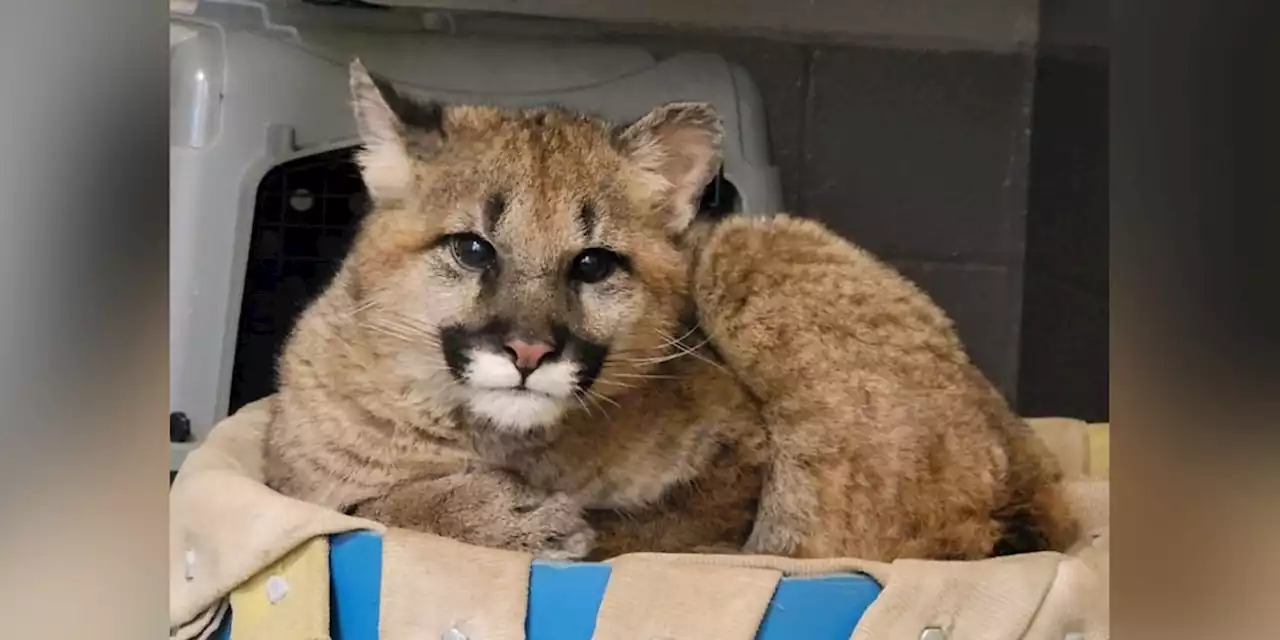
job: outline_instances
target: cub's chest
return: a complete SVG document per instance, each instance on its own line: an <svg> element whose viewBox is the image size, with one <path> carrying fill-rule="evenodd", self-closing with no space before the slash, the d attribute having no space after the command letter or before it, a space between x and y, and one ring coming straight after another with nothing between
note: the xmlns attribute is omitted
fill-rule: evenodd
<svg viewBox="0 0 1280 640"><path fill-rule="evenodd" d="M554 443L530 475L532 480L549 488L577 496L592 508L632 510L664 501L673 487L689 485L699 487L711 480L712 473L724 479L761 463L764 439L757 409L731 380L716 379L704 380L686 377L678 380L684 384L655 386L642 393L619 397L607 416L585 414L573 416L562 437ZM724 375L720 372L698 371L702 376Z"/></svg>

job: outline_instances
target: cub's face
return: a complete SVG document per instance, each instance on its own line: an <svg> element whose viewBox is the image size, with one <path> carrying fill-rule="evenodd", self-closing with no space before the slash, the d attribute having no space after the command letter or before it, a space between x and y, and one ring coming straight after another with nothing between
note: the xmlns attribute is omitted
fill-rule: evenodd
<svg viewBox="0 0 1280 640"><path fill-rule="evenodd" d="M359 162L374 205L347 263L355 306L352 312L373 347L415 393L504 430L521 431L552 425L571 409L589 410L626 389L642 386L647 372L670 351L687 304L687 262L678 240L694 216L697 197L719 167L721 122L708 105L667 104L625 128L559 109L511 111L485 107L442 107L413 103L367 74L357 61L351 68L357 119L365 145Z"/></svg>

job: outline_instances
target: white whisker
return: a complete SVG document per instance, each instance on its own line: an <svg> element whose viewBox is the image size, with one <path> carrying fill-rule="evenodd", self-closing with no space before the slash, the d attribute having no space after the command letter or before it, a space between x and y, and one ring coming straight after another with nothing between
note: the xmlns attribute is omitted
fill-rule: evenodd
<svg viewBox="0 0 1280 640"><path fill-rule="evenodd" d="M678 379L678 376L655 374L640 374L628 373L614 372L609 374L610 376L624 378L649 379Z"/></svg>
<svg viewBox="0 0 1280 640"><path fill-rule="evenodd" d="M591 417L592 415L589 408L587 407L586 403L583 399L584 395L579 391L575 389L572 395L578 402L582 407L588 416Z"/></svg>
<svg viewBox="0 0 1280 640"><path fill-rule="evenodd" d="M598 378L593 383L600 384L604 384L608 385L621 387L629 389L638 389L639 387L635 385L627 384L615 381L608 380L603 378Z"/></svg>
<svg viewBox="0 0 1280 640"><path fill-rule="evenodd" d="M413 329L421 333L433 335L437 333L437 329L425 323L420 320L404 314L395 312L391 312L389 315L400 324Z"/></svg>
<svg viewBox="0 0 1280 640"><path fill-rule="evenodd" d="M378 320L387 326L397 328L409 335L417 336L421 341L436 344L438 340L434 333L418 325L407 322L401 318L392 317L388 318L382 318Z"/></svg>
<svg viewBox="0 0 1280 640"><path fill-rule="evenodd" d="M663 348L679 343L691 336L700 329L696 322L686 333L677 338L673 338L668 334L661 330L656 330L659 335L667 339L667 342L663 344Z"/></svg>
<svg viewBox="0 0 1280 640"><path fill-rule="evenodd" d="M354 307L348 312L348 316L352 317L361 312L370 308L378 306L379 302L375 299L371 299L361 304Z"/></svg>
<svg viewBox="0 0 1280 640"><path fill-rule="evenodd" d="M378 323L361 323L362 327L372 331L396 338L406 342L417 342L414 338L410 337L392 329L390 329Z"/></svg>
<svg viewBox="0 0 1280 640"><path fill-rule="evenodd" d="M430 346L439 346L438 339L434 336L385 318L373 318L361 323L361 326L399 339L408 342L423 344Z"/></svg>
<svg viewBox="0 0 1280 640"><path fill-rule="evenodd" d="M653 329L655 333L664 338L664 343L654 346L640 348L613 350L610 355L626 354L649 353L657 351L662 351L666 349L676 342L683 340L698 331L699 327L695 324L692 328L688 329L685 334L678 338L672 338L667 334L659 329Z"/></svg>
<svg viewBox="0 0 1280 640"><path fill-rule="evenodd" d="M657 364L677 359L688 355L699 356L693 350L701 348L710 342L709 338L691 348L677 342L674 342L670 345L678 350L678 353L646 358L630 359L616 359L612 362L621 362L639 364Z"/></svg>
<svg viewBox="0 0 1280 640"><path fill-rule="evenodd" d="M583 389L583 391L587 393L589 397L594 397L605 401L610 403L619 408L622 408L620 404L611 398L590 389Z"/></svg>
<svg viewBox="0 0 1280 640"><path fill-rule="evenodd" d="M584 394L584 398L588 400L599 409L602 414L604 414L605 418L611 422L613 418L598 401L596 401L593 395L588 395ZM584 389L583 391L589 391Z"/></svg>
<svg viewBox="0 0 1280 640"><path fill-rule="evenodd" d="M696 358L714 367L727 374L731 373L725 367L711 359L695 351L710 343L711 338L707 337L705 340L691 348L679 343L672 345L687 354Z"/></svg>

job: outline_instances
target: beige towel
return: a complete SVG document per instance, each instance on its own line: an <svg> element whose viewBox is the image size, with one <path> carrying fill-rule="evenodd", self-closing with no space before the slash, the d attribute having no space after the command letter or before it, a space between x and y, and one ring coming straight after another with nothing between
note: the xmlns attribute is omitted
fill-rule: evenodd
<svg viewBox="0 0 1280 640"><path fill-rule="evenodd" d="M613 560L614 571L603 600L595 636L599 640L666 637L708 640L750 638L763 616L779 576L863 572L885 585L853 635L853 640L916 638L934 626L949 640L1009 638L1060 640L1073 631L1090 640L1109 637L1108 482L1090 478L1087 441L1078 441L1085 423L1063 420L1035 425L1074 472L1067 491L1084 521L1086 535L1070 554L1042 553L973 562L898 561L890 564L850 559L804 560L758 556L717 556L674 554L634 554ZM269 399L248 406L216 427L207 441L187 458L170 496L170 637L175 640L207 638L223 617L227 593L276 560L316 536L358 529L384 530L380 525L280 496L262 485L262 440L269 415ZM380 635L383 640L452 637L515 640L523 637L530 556L483 549L424 534L393 530L385 534ZM1052 435L1053 423L1069 433Z"/></svg>
<svg viewBox="0 0 1280 640"><path fill-rule="evenodd" d="M1055 576L1060 558L1059 554L1028 554L978 562L941 562L900 560L893 563L891 575L880 595L866 613L853 637L857 640L869 640L881 638L919 638L924 630L933 627L942 630L950 639L969 638L991 640L1011 640L1022 638Z"/></svg>
<svg viewBox="0 0 1280 640"><path fill-rule="evenodd" d="M214 632L223 615L226 598L231 591L287 553L316 536L361 529L384 531L384 527L371 521L345 516L335 511L282 496L263 485L262 439L270 416L270 398L246 406L213 429L207 440L187 457L170 491L169 554L170 638L174 640L205 639Z"/></svg>
<svg viewBox="0 0 1280 640"><path fill-rule="evenodd" d="M593 638L597 640L620 640L634 638L746 640L753 640L782 573L772 569L709 565L703 566L658 562L632 556L616 559L601 605Z"/></svg>
<svg viewBox="0 0 1280 640"><path fill-rule="evenodd" d="M1091 534L1109 525L1109 482L1097 480L1078 480L1065 483L1066 496L1079 520L1084 534Z"/></svg>
<svg viewBox="0 0 1280 640"><path fill-rule="evenodd" d="M874 577L884 587L879 597L872 603L857 626L851 640L918 639L930 627L939 629L948 640L994 640L1002 638L1030 640L1062 640L1071 632L1084 634L1082 640L1098 640L1109 636L1105 560L1105 548L1088 547L1072 555L1053 553L1026 554L973 562L945 562L900 560L890 564L847 559L800 560L762 556L712 556L677 554L634 554L615 559L613 563L679 564L703 571L708 567L731 567L775 570L786 575L813 575L858 572ZM663 596L638 597L636 603L650 619L647 628L684 629L707 623L707 611L717 611L716 620L722 620L714 597L662 610L649 605ZM669 584L654 578L644 585L628 585L627 592L633 594L671 590ZM737 614L758 622L767 607L768 601L742 606ZM610 627L608 636L598 631L594 640L618 640L657 637L632 634ZM714 589L723 595L735 592L738 577L721 579ZM753 635L674 635L670 638L708 638L732 640ZM604 596L607 604L614 588L612 578Z"/></svg>
<svg viewBox="0 0 1280 640"><path fill-rule="evenodd" d="M479 640L523 640L532 555L471 546L440 537L393 528L384 538L379 637L383 640L394 640L468 638Z"/></svg>

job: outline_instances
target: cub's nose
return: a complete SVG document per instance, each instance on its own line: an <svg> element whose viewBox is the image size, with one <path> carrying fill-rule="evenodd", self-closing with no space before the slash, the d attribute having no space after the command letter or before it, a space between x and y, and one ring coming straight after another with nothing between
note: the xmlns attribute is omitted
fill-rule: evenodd
<svg viewBox="0 0 1280 640"><path fill-rule="evenodd" d="M518 339L512 339L505 344L504 350L514 363L523 376L527 376L538 367L540 363L547 355L552 353L554 349L551 345L544 342L529 343Z"/></svg>

